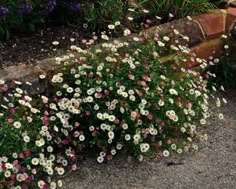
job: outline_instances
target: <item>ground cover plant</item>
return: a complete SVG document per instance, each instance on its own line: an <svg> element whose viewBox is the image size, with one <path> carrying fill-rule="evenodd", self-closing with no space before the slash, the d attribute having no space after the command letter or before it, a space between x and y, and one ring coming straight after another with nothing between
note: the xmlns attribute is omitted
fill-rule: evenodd
<svg viewBox="0 0 236 189"><path fill-rule="evenodd" d="M78 27L85 30L86 32L90 31L91 33L95 30L100 31L104 30L108 24L114 24L114 22L119 20L127 27L127 20L134 22L128 25L132 28L134 28L147 18L159 15L161 23L191 15L207 12L208 10L213 8L212 4L206 0L189 0L191 1L181 0L176 1L170 0L161 1L159 0L152 1L148 0L106 0L102 1L98 0L93 1L77 0L71 0L67 1L63 0L50 0L46 1L42 0L21 0L19 1L12 0L8 1L0 1L0 38L5 39L9 39L11 33L32 32L45 25L52 24L68 24L74 27Z"/></svg>
<svg viewBox="0 0 236 189"><path fill-rule="evenodd" d="M79 47L70 46L76 53L63 58L56 58L56 63L61 67L50 76L40 75L40 80L50 80L49 90L45 94L31 95L25 90L24 85L31 85L30 81L22 84L19 80L7 83L1 79L0 84L1 95L0 118L0 149L0 188L56 188L62 185L60 178L67 168L76 170L78 160L89 151L93 153L99 163L113 159L116 154L122 154L136 156L141 162L144 156L155 157L167 157L171 154L197 150L198 146L193 142L194 138L207 139L207 135L198 132L199 125L205 125L211 114L209 110L209 100L214 96L207 88L207 80L200 73L189 67L193 62L199 63L202 69L206 67L207 62L191 54L188 47L172 40L167 36L163 36L157 32L141 35L130 35L130 29L125 29L123 33L125 37L121 39L112 39L108 37L121 26L119 21L112 25L108 25L110 34L104 32L99 36L94 35L92 39L82 41L88 45L94 44L98 37L104 41L100 44L91 46L89 50L84 50ZM160 62L160 54L166 52L177 53L179 58L165 64ZM171 32L187 41L188 37L184 36L175 29ZM215 98L217 108L225 99ZM223 114L219 113L219 118L223 120Z"/></svg>

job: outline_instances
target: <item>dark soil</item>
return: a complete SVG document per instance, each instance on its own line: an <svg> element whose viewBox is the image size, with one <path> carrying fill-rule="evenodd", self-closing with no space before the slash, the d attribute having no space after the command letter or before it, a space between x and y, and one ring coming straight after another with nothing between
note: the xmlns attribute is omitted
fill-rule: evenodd
<svg viewBox="0 0 236 189"><path fill-rule="evenodd" d="M0 40L0 67L12 65L21 63L32 64L39 60L52 57L60 53L65 54L65 51L70 48L71 45L78 45L85 36L85 32L78 29L80 28L65 26L55 27L52 27L40 30L36 33L27 35L28 34L23 34L15 35L8 41L4 42ZM58 41L60 45L56 45L56 46L51 43L54 41ZM74 39L73 42L69 39Z"/></svg>
<svg viewBox="0 0 236 189"><path fill-rule="evenodd" d="M33 64L40 60L53 57L57 55L66 54L67 51L69 51L71 45L75 45L83 48L87 48L82 42L83 39L90 39L93 33L85 28L76 25L70 24L63 26L53 26L42 29L34 33L24 34L20 33L20 34L15 33L10 40L6 41L0 41L0 68L8 66L22 63L27 64ZM122 26L120 31L113 33L113 37L117 38L118 37L122 36L123 30L127 26ZM129 26L133 33L138 33L142 27L138 27L139 20L137 23L137 28L130 25ZM55 41L59 41L59 45L55 45L51 44ZM156 25L158 23L154 22L150 26Z"/></svg>

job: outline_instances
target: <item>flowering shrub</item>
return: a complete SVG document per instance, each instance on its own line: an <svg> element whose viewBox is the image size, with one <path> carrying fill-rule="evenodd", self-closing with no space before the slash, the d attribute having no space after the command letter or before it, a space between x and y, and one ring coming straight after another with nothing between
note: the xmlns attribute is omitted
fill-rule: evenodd
<svg viewBox="0 0 236 189"><path fill-rule="evenodd" d="M0 37L9 38L9 31L16 29L26 31L34 31L36 26L45 22L45 19L57 9L63 16L67 11L70 16L80 13L80 5L78 1L74 1L50 0L44 1L46 0L10 0L6 1L0 1Z"/></svg>
<svg viewBox="0 0 236 189"><path fill-rule="evenodd" d="M78 159L89 150L94 152L99 163L110 160L117 154L121 153L130 154L137 157L141 161L144 155L159 157L166 157L173 153L180 153L184 151L197 150L198 146L191 142L196 135L205 140L207 135L199 135L197 128L202 124L206 124L206 120L210 116L209 105L210 93L206 86L207 82L199 72L183 68L181 62L188 60L182 57L190 56L191 60L199 62L203 68L207 65L206 61L193 56L185 45L173 44L168 36L161 36L157 33L140 36L129 35L130 31L126 29L123 34L127 37L120 40L110 40L106 33L102 33L101 38L105 41L99 45L91 47L88 51L72 45L71 49L77 51L77 55L72 55L62 58L56 58L56 63L62 66L49 79L44 75L40 75L41 80L50 79L49 91L45 94L30 96L22 86L31 84L30 82L22 83L18 81L7 83L0 81L1 96L0 117L0 188L53 188L59 187L63 184L57 177L63 174L68 166L75 170ZM179 54L179 59L171 61L168 65L160 62L159 54L167 49ZM175 29L174 33L185 40L189 39L182 35ZM113 30L120 24L116 26L110 25L109 29ZM217 107L222 101L217 98ZM90 44L95 41L92 39L86 43ZM219 118L223 118L223 114L219 114Z"/></svg>

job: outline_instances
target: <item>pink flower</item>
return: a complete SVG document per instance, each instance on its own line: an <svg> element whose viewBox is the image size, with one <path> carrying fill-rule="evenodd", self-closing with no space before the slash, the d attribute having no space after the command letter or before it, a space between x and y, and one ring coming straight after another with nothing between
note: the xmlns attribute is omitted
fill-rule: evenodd
<svg viewBox="0 0 236 189"><path fill-rule="evenodd" d="M31 182L32 180L32 179L29 175L26 179L26 182ZM33 169L32 170L33 172Z"/></svg>
<svg viewBox="0 0 236 189"><path fill-rule="evenodd" d="M96 40L99 38L97 36L93 36L93 39Z"/></svg>
<svg viewBox="0 0 236 189"><path fill-rule="evenodd" d="M146 134L148 133L144 133L143 136L144 139L146 139L148 135Z"/></svg>
<svg viewBox="0 0 236 189"><path fill-rule="evenodd" d="M151 54L155 57L157 57L159 54L155 51Z"/></svg>
<svg viewBox="0 0 236 189"><path fill-rule="evenodd" d="M25 168L27 167L21 167L21 171L24 173L25 173L27 169Z"/></svg>
<svg viewBox="0 0 236 189"><path fill-rule="evenodd" d="M107 97L110 93L110 91L109 90L105 90L105 94Z"/></svg>
<svg viewBox="0 0 236 189"><path fill-rule="evenodd" d="M7 86L4 86L0 87L1 90L5 92L6 90L7 92L8 88Z"/></svg>
<svg viewBox="0 0 236 189"><path fill-rule="evenodd" d="M151 23L153 22L149 19L146 19L146 23L150 24Z"/></svg>
<svg viewBox="0 0 236 189"><path fill-rule="evenodd" d="M107 158L108 161L112 160L113 156L112 158L112 155L108 155Z"/></svg>
<svg viewBox="0 0 236 189"><path fill-rule="evenodd" d="M13 163L13 165L16 165L20 162L18 160L14 160Z"/></svg>
<svg viewBox="0 0 236 189"><path fill-rule="evenodd" d="M79 122L75 122L75 127L79 127L80 125L80 123Z"/></svg>
<svg viewBox="0 0 236 189"><path fill-rule="evenodd" d="M155 142L156 137L154 136L152 136L151 139L152 142Z"/></svg>
<svg viewBox="0 0 236 189"><path fill-rule="evenodd" d="M68 140L64 140L63 139L62 144L66 145L70 143L69 142Z"/></svg>
<svg viewBox="0 0 236 189"><path fill-rule="evenodd" d="M139 37L139 41L142 42L144 41L144 38L143 37Z"/></svg>
<svg viewBox="0 0 236 189"><path fill-rule="evenodd" d="M42 189L48 189L48 185L46 184L44 184Z"/></svg>
<svg viewBox="0 0 236 189"><path fill-rule="evenodd" d="M149 65L145 65L145 69L148 70L150 69L150 66Z"/></svg>
<svg viewBox="0 0 236 189"><path fill-rule="evenodd" d="M36 169L33 169L31 170L32 174L35 174L33 175L37 174L37 170ZM28 180L28 179L27 178L27 180Z"/></svg>
<svg viewBox="0 0 236 189"><path fill-rule="evenodd" d="M139 91L138 94L141 98L143 96L143 92Z"/></svg>
<svg viewBox="0 0 236 189"><path fill-rule="evenodd" d="M149 113L147 116L148 119L151 120L153 119L153 115Z"/></svg>
<svg viewBox="0 0 236 189"><path fill-rule="evenodd" d="M89 73L88 74L88 78L92 78L94 74L91 72Z"/></svg>
<svg viewBox="0 0 236 189"><path fill-rule="evenodd" d="M159 132L161 135L163 133L163 129L160 129Z"/></svg>
<svg viewBox="0 0 236 189"><path fill-rule="evenodd" d="M43 118L43 125L48 126L50 121L50 118L48 116L44 115Z"/></svg>
<svg viewBox="0 0 236 189"><path fill-rule="evenodd" d="M167 141L168 144L171 144L172 142L169 138Z"/></svg>
<svg viewBox="0 0 236 189"><path fill-rule="evenodd" d="M28 186L27 185L23 185L22 188L23 189L28 189Z"/></svg>
<svg viewBox="0 0 236 189"><path fill-rule="evenodd" d="M26 149L24 153L25 153L26 156L30 156L31 155L31 151L28 149Z"/></svg>
<svg viewBox="0 0 236 189"><path fill-rule="evenodd" d="M87 41L88 40L84 39L83 38L82 43L86 43Z"/></svg>
<svg viewBox="0 0 236 189"><path fill-rule="evenodd" d="M87 116L91 115L91 112L88 110L86 110L85 113Z"/></svg>
<svg viewBox="0 0 236 189"><path fill-rule="evenodd" d="M10 122L10 124L14 122L14 119L13 118L8 118L7 120L9 124Z"/></svg>
<svg viewBox="0 0 236 189"><path fill-rule="evenodd" d="M129 79L133 80L134 79L134 75L130 73L129 72L128 77Z"/></svg>
<svg viewBox="0 0 236 189"><path fill-rule="evenodd" d="M11 177L11 180L15 180L16 176L16 175L12 173L10 177Z"/></svg>
<svg viewBox="0 0 236 189"><path fill-rule="evenodd" d="M24 154L22 152L20 153L19 154L19 158L23 158L22 159L24 158Z"/></svg>
<svg viewBox="0 0 236 189"><path fill-rule="evenodd" d="M58 101L58 98L55 96L53 99L54 101Z"/></svg>
<svg viewBox="0 0 236 189"><path fill-rule="evenodd" d="M146 75L142 75L142 79L146 81L150 80L148 79L150 78ZM146 65L145 68L146 70Z"/></svg>
<svg viewBox="0 0 236 189"><path fill-rule="evenodd" d="M16 112L14 108L11 108L10 111L10 113L14 114Z"/></svg>
<svg viewBox="0 0 236 189"><path fill-rule="evenodd" d="M117 124L121 123L120 122L119 119L115 119L114 123Z"/></svg>
<svg viewBox="0 0 236 189"><path fill-rule="evenodd" d="M148 24L144 24L145 28L148 28L150 26Z"/></svg>
<svg viewBox="0 0 236 189"><path fill-rule="evenodd" d="M73 171L77 170L77 165L75 164L72 165L72 169Z"/></svg>

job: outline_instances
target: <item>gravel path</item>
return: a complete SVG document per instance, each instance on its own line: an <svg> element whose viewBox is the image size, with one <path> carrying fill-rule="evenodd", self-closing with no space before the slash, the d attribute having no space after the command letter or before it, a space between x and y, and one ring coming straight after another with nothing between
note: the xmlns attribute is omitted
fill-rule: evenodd
<svg viewBox="0 0 236 189"><path fill-rule="evenodd" d="M236 189L236 90L228 92L225 96L228 101L228 105L224 107L222 112L225 114L225 118L222 122L212 121L207 128L203 129L209 134L209 141L200 143L200 150L193 154L187 154L180 156L173 156L169 158L160 160L146 160L141 163L134 162L129 163L125 160L114 160L106 164L97 164L95 159L88 159L79 164L79 170L71 173L66 177L64 179L65 183L63 189Z"/></svg>

